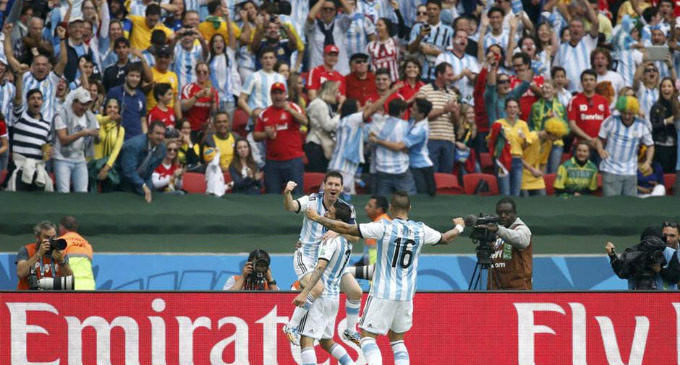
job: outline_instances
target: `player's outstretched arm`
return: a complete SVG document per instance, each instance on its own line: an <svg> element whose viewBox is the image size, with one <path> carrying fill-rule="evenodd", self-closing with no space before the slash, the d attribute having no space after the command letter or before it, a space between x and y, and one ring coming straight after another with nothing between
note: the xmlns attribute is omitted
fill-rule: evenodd
<svg viewBox="0 0 680 365"><path fill-rule="evenodd" d="M292 195L292 191L297 187L297 183L293 182L294 181L289 181L286 185L284 192L284 210L298 212L300 208L299 203L293 199Z"/></svg>
<svg viewBox="0 0 680 365"><path fill-rule="evenodd" d="M360 236L359 231L357 225L352 225L345 223L341 221L329 219L321 216L317 213L315 209L310 205L306 212L307 218L322 225L327 228L341 234L348 234L354 236Z"/></svg>
<svg viewBox="0 0 680 365"><path fill-rule="evenodd" d="M442 234L442 239L441 244L448 244L452 242L462 233L465 226L465 222L464 222L463 218L459 217L452 220L455 226L454 228Z"/></svg>
<svg viewBox="0 0 680 365"><path fill-rule="evenodd" d="M295 298L292 303L296 306L300 307L304 306L311 289L315 287L315 286L322 276L329 262L323 259L319 259L314 270L311 274L309 283L305 287Z"/></svg>

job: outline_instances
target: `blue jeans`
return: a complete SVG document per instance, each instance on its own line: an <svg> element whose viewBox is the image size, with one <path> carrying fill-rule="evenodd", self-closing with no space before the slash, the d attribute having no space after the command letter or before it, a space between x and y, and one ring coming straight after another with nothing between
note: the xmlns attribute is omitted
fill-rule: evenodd
<svg viewBox="0 0 680 365"><path fill-rule="evenodd" d="M522 179L523 171L522 159L519 157L513 157L512 159L511 168L507 176L499 177L499 169L497 165L494 166L494 170L498 179L499 190L501 195L520 196Z"/></svg>
<svg viewBox="0 0 680 365"><path fill-rule="evenodd" d="M454 143L450 141L440 140L428 140L427 144L429 152L429 156L433 163L434 172L438 172L451 174L453 170L454 158Z"/></svg>
<svg viewBox="0 0 680 365"><path fill-rule="evenodd" d="M395 191L400 190L404 190L410 195L416 194L416 186L410 170L408 170L404 173L400 174L389 174L378 172L376 174L376 187L378 195L389 196Z"/></svg>
<svg viewBox="0 0 680 365"><path fill-rule="evenodd" d="M561 160L563 152L563 146L553 145L550 153L547 165L547 174L553 173L557 173Z"/></svg>
<svg viewBox="0 0 680 365"><path fill-rule="evenodd" d="M54 159L54 169L57 192L62 193L69 193L71 182L73 183L73 188L74 192L87 192L88 186L88 173L86 161L74 162Z"/></svg>
<svg viewBox="0 0 680 365"><path fill-rule="evenodd" d="M271 160L266 160L264 168L264 180L266 193L271 194L281 194L288 181L294 181L297 185L292 194L299 195L303 193L304 165L301 157L283 161Z"/></svg>

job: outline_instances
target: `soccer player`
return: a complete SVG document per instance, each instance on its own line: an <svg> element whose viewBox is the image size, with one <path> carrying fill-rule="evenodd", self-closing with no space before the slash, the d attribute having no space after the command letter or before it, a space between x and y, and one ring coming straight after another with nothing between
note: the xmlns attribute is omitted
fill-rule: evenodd
<svg viewBox="0 0 680 365"><path fill-rule="evenodd" d="M333 341L336 319L339 303L340 281L345 271L352 252L352 244L340 235L330 240L322 242L319 248L318 260L315 269L310 275L308 284L296 297L293 302L296 306L301 307L305 305L311 290L321 280L325 288L322 295L314 301L314 305L309 310L299 329L300 335L301 357L303 365L316 365L317 361L313 341L318 340L322 348L338 360L341 365L351 365L355 364L343 347ZM334 204L325 212L325 217L343 222L350 223L353 213L350 206L340 200L336 200Z"/></svg>
<svg viewBox="0 0 680 365"><path fill-rule="evenodd" d="M319 214L323 214L338 201L349 206L352 212L350 224L355 224L356 213L353 206L338 198L343 191L343 177L338 171L328 171L325 176L323 182L323 192L308 195L294 200L292 196L292 192L298 184L289 181L284 190L284 209L295 212L307 211L309 207ZM312 221L305 217L299 239L300 246L294 256L294 269L302 287L306 288L309 284L310 275L317 262L319 247L325 232L324 227ZM348 340L360 346L360 337L356 330L362 295L361 288L352 275L343 275L340 284L341 291L346 294L347 329L343 332L343 337ZM316 300L324 290L324 285L318 281L309 291L305 304L301 307L297 307L288 325L284 325L283 330L291 343L297 344L297 330L301 321ZM359 240L355 237L345 237L354 242Z"/></svg>
<svg viewBox="0 0 680 365"><path fill-rule="evenodd" d="M308 209L306 213L308 219L341 234L348 234L366 238L378 239L378 255L373 282L360 323L361 332L361 349L369 365L382 365L382 356L376 344L377 336L387 334L393 351L396 365L409 365L409 355L403 339L406 332L412 327L413 299L416 288L418 257L424 244L449 244L464 230L464 221L460 217L452 220L456 227L442 234L421 222L415 222L408 219L408 214L411 209L410 198L405 191L396 191L392 196L389 208L393 221L386 220L358 225L345 223L320 216L316 209Z"/></svg>

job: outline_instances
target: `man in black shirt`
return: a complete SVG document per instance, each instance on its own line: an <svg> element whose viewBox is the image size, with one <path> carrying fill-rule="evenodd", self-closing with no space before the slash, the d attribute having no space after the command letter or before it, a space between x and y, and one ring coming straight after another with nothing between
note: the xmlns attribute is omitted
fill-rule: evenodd
<svg viewBox="0 0 680 365"><path fill-rule="evenodd" d="M128 39L121 37L114 41L114 51L118 57L118 61L114 65L110 66L104 71L103 84L107 91L116 86L122 85L125 80L125 71L129 65L137 63L141 65L144 70L142 76L143 80L148 83L152 81L152 75L151 70L145 58L140 51L130 47L130 44ZM137 62L131 62L129 55L131 54L141 60Z"/></svg>

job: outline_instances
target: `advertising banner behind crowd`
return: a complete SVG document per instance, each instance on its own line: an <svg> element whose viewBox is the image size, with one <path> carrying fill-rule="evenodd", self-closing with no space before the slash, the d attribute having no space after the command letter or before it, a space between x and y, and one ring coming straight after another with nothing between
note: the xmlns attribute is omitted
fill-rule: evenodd
<svg viewBox="0 0 680 365"><path fill-rule="evenodd" d="M301 364L298 347L291 346L280 329L292 313L294 293L266 293L134 292L68 293L0 292L0 365L49 364L94 365L114 364L219 364L286 365ZM415 295L414 326L405 338L412 364L659 364L678 364L680 359L680 296L676 293L424 293ZM342 340L336 335L335 340L345 346L358 365L366 364L358 348ZM385 337L378 341L386 365L393 363L392 351ZM319 364L338 364L317 346ZM345 327L344 298L341 299L338 334Z"/></svg>

